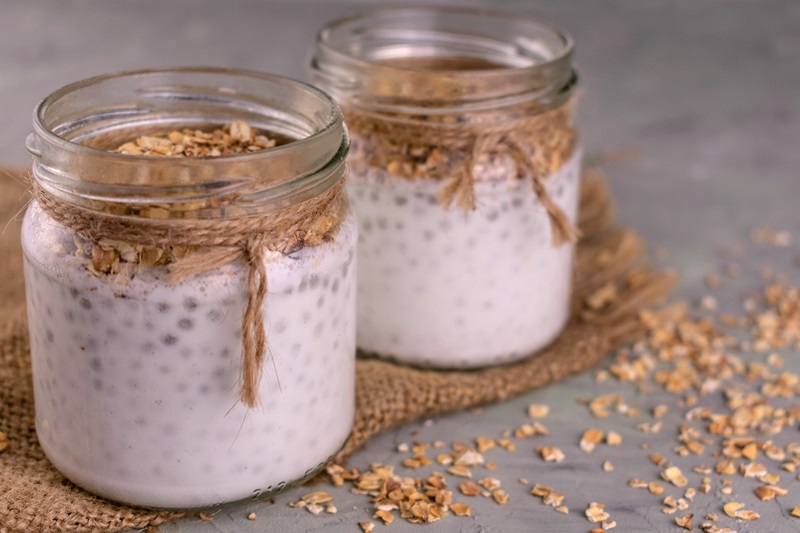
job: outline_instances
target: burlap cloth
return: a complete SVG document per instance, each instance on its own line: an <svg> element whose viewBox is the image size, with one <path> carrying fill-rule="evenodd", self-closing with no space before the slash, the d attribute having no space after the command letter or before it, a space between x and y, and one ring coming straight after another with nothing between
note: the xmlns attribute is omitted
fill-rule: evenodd
<svg viewBox="0 0 800 533"><path fill-rule="evenodd" d="M474 372L436 372L405 368L374 360L364 360L357 363L357 410L354 431L340 458L362 446L375 433L418 418L501 400L562 379L596 365L618 343L634 339L642 331L637 312L665 295L672 283L671 276L648 268L640 241L631 230L614 226L612 206L604 180L597 173L585 173L581 202L580 228L584 237L578 245L573 302L573 318L564 333L545 351L520 363ZM5 228L0 239L0 431L7 435L8 448L0 454L0 533L69 532L107 532L153 526L179 518L182 514L138 509L112 504L75 487L52 467L39 447L34 428L34 411L19 237L21 212L27 200L26 186L19 173L0 170L0 229ZM607 295L609 282L617 286L617 297L605 305L598 305L598 299L588 298L601 288ZM594 301L594 306L587 305L587 299ZM7 227L4 223L17 215Z"/></svg>

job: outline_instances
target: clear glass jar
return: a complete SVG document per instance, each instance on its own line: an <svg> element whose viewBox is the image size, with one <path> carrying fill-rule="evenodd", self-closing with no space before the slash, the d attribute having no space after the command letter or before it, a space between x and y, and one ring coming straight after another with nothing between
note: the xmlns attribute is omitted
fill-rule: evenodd
<svg viewBox="0 0 800 533"><path fill-rule="evenodd" d="M49 460L69 479L89 491L109 499L135 505L164 508L196 508L270 494L314 475L340 450L349 435L354 417L356 222L344 196L338 206L341 224L324 242L269 254L265 265L268 282L264 320L270 351L260 383L258 407L250 409L238 401L242 354L242 319L247 300L247 266L239 260L174 283L164 262L117 263L118 272L102 273L86 264L99 244L54 219L35 201L26 212L22 231L38 438ZM88 212L112 213L122 220L169 219L179 233L187 220L230 221L239 217L260 217L324 194L343 180L349 141L338 106L323 93L299 82L260 73L219 69L176 69L125 73L89 79L57 90L36 108L28 148L34 155L33 176L43 192ZM277 147L242 155L196 158L130 156L108 150L145 133L220 126L237 119L284 140Z"/></svg>
<svg viewBox="0 0 800 533"><path fill-rule="evenodd" d="M414 365L461 369L503 363L526 357L548 344L559 334L568 319L579 190L580 148L572 121L573 95L578 81L571 63L573 41L563 31L537 20L514 15L455 8L406 8L371 11L331 23L319 33L309 65L310 80L340 102L352 138L348 187L360 224L357 345L364 351Z"/></svg>

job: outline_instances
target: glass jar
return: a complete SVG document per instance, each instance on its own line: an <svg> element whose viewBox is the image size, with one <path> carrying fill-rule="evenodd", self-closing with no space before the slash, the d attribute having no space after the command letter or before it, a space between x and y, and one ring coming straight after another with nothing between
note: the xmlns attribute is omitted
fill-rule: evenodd
<svg viewBox="0 0 800 533"><path fill-rule="evenodd" d="M28 140L38 198L26 212L22 232L38 439L54 466L76 484L103 497L128 504L164 508L198 508L273 493L313 476L340 450L349 435L354 417L356 222L341 188L349 142L339 108L326 94L299 82L260 73L220 69L178 69L124 73L94 78L64 87L46 98L34 111L34 131ZM279 140L277 147L242 154L217 157L150 157L117 153L110 150L143 134L212 128L239 120ZM219 249L193 246L201 232L237 227L294 211L303 215L304 207L336 192L326 209L336 222L288 237L283 248L256 232L250 264L238 257L214 267L205 262ZM256 409L240 400L244 370L242 325L254 300L248 282L267 290L258 331L267 334L262 374L257 375ZM175 282L171 268L184 258L202 258L194 273ZM148 228L166 225L171 243L148 246ZM72 226L78 215L106 224L83 231ZM122 224L124 239L114 239L113 224Z"/></svg>
<svg viewBox="0 0 800 533"><path fill-rule="evenodd" d="M520 16L457 8L410 8L371 11L331 23L319 33L309 65L310 81L332 95L343 109L352 141L348 187L360 224L357 345L365 352L419 366L460 369L504 363L526 357L550 343L562 330L568 318L579 189L580 148L573 122L573 97L577 79L571 63L573 43L567 33L545 23Z"/></svg>

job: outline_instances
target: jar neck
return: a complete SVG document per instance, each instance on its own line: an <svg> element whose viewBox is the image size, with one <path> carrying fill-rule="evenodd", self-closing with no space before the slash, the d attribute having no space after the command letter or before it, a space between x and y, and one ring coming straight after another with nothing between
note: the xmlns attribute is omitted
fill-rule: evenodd
<svg viewBox="0 0 800 533"><path fill-rule="evenodd" d="M308 66L312 82L322 87L345 107L355 107L369 112L398 113L413 115L455 114L496 110L516 106L529 106L545 109L556 107L570 99L576 80L572 65L573 41L564 31L538 20L515 15L460 8L402 8L371 11L331 23L318 34L313 53Z"/></svg>
<svg viewBox="0 0 800 533"><path fill-rule="evenodd" d="M34 155L33 174L40 188L61 201L93 211L133 217L208 219L259 216L306 200L326 192L343 177L349 140L339 108L327 95L308 85L285 78L248 71L206 68L190 68L128 72L93 78L64 87L44 99L34 111L33 130L27 141L28 150ZM114 148L143 135L161 134L183 129L214 129L238 119L282 141L275 147L250 153L216 157L151 157L115 153Z"/></svg>

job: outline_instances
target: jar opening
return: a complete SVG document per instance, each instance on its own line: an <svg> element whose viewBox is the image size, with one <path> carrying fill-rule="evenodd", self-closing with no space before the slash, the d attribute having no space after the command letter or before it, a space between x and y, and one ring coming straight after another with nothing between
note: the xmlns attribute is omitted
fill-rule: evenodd
<svg viewBox="0 0 800 533"><path fill-rule="evenodd" d="M450 71L473 71L494 70L507 68L507 65L482 58L472 58L453 56L433 56L429 57L423 56L410 56L404 57L391 58L377 61L377 63L391 67L403 69L435 72Z"/></svg>
<svg viewBox="0 0 800 533"><path fill-rule="evenodd" d="M437 7L388 9L370 11L333 22L319 33L309 66L312 80L324 87L343 104L381 111L409 113L451 113L453 109L485 109L533 100L545 102L558 97L575 82L572 66L573 41L568 34L546 22L514 14L472 9Z"/></svg>
<svg viewBox="0 0 800 533"><path fill-rule="evenodd" d="M247 71L211 68L185 68L128 72L97 77L68 85L45 98L34 111L34 133L29 137L28 147L34 156L34 175L41 187L61 200L85 207L112 206L111 212L136 214L143 211L137 206L168 203L177 217L213 218L222 215L221 207L234 205L242 216L255 215L315 196L330 188L342 175L349 141L338 106L326 94L306 84L278 76ZM135 138L189 128L203 130L228 124L237 119L280 140L275 147L249 153L215 157L163 158L115 153L114 149Z"/></svg>

